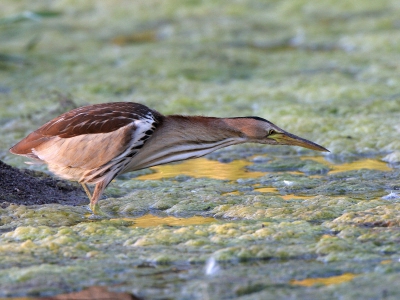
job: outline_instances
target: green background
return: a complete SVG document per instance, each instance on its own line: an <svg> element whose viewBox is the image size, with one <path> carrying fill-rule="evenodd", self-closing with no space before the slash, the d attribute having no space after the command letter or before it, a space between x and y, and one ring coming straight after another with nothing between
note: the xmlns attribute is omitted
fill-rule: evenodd
<svg viewBox="0 0 400 300"><path fill-rule="evenodd" d="M150 299L225 299L239 297L245 299L398 299L400 295L399 198L386 200L381 197L399 189L400 134L400 3L394 0L316 1L291 0L269 1L148 1L24 1L2 0L0 7L0 159L16 167L25 167L24 159L9 154L8 149L27 134L52 118L76 106L115 101L133 101L142 103L165 114L192 114L224 117L255 115L268 119L284 129L314 141L331 150L325 159L337 164L370 158L390 163L391 171L361 169L314 177L309 174L326 174L326 166L308 161L302 165L295 165L299 155L318 155L309 151L294 148L245 145L220 151L209 159L245 159L252 163L255 155L266 155L277 169L271 171L296 170L296 174L285 172L266 173L263 177L230 181L182 176L161 180L137 181L126 177L116 180L109 189L109 198L99 204L116 219L91 221L85 217L86 208L55 205L31 207L13 205L0 209L0 296L46 296L78 290L94 285L105 285L116 291L127 292ZM164 214L189 217L195 215L219 217L216 223L181 227L135 228L130 218L154 211ZM297 286L289 283L293 280L338 276L346 273L357 274L353 280L337 285ZM281 194L299 194L311 196L305 200L285 200L278 196L253 191L255 187L277 187ZM207 274L204 268L206 261L217 261L217 271ZM270 172L267 162L264 166L254 166ZM240 195L225 194L233 191L241 191Z"/></svg>

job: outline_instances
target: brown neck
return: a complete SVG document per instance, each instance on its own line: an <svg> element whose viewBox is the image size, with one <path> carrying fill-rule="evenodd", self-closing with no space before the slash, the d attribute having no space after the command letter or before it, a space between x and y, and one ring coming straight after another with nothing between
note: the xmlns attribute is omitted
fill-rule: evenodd
<svg viewBox="0 0 400 300"><path fill-rule="evenodd" d="M231 119L198 116L188 116L172 115L165 118L163 126L163 130L168 130L169 134L178 135L180 140L186 140L196 142L203 142L220 141L229 138L239 138L241 134L240 130L231 122L226 121Z"/></svg>
<svg viewBox="0 0 400 300"><path fill-rule="evenodd" d="M150 139L146 142L144 146L138 154L134 158L129 166L129 170L135 170L150 167L150 166L202 156L221 148L231 145L242 143L247 140L240 131L226 122L228 119L196 116L187 116L171 115L163 118L162 125L157 128Z"/></svg>

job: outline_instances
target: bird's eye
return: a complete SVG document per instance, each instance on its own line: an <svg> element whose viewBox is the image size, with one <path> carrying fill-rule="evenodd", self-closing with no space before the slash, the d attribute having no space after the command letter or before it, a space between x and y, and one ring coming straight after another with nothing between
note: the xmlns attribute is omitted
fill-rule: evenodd
<svg viewBox="0 0 400 300"><path fill-rule="evenodd" d="M268 136L269 136L275 133L276 132L272 129L271 128L268 132Z"/></svg>

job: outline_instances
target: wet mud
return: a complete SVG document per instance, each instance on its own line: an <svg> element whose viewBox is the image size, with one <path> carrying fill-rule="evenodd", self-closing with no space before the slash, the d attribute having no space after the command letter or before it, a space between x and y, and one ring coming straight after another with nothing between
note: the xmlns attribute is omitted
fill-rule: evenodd
<svg viewBox="0 0 400 300"><path fill-rule="evenodd" d="M54 177L39 171L34 171L26 169L19 169L6 164L0 160L0 198L1 206L5 207L11 204L24 205L37 205L55 203L66 205L78 205L87 204L88 200L85 193L84 193L79 185L62 180L57 180Z"/></svg>

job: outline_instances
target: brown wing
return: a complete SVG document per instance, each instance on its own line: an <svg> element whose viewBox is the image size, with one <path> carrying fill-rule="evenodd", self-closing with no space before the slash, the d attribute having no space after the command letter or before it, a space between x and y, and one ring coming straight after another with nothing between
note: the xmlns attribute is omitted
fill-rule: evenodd
<svg viewBox="0 0 400 300"><path fill-rule="evenodd" d="M48 122L15 145L10 150L11 153L22 155L37 159L40 159L35 153L34 149L56 138L67 139L83 135L99 134L104 133L111 133L120 129L139 120L151 118L156 122L161 121L162 115L155 111L141 104L129 102L117 102L113 103L107 103L81 107L63 114Z"/></svg>

